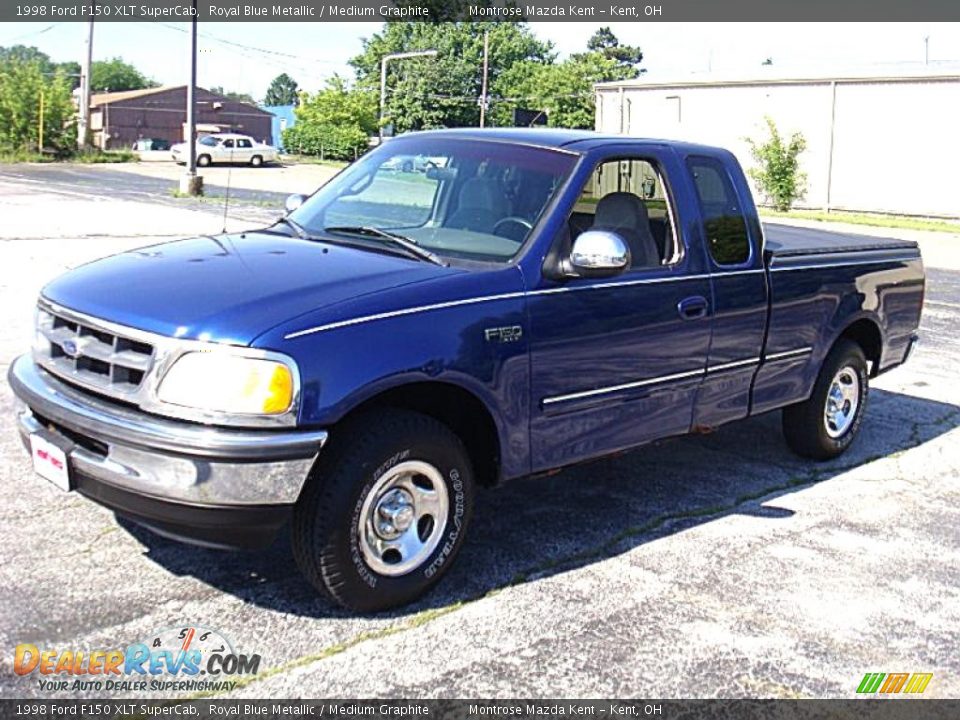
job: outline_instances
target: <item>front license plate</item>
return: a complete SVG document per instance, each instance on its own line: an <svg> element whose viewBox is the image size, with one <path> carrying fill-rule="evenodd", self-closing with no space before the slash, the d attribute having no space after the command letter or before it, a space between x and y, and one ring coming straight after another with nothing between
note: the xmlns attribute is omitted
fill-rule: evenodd
<svg viewBox="0 0 960 720"><path fill-rule="evenodd" d="M34 469L37 473L65 492L72 490L67 459L64 450L37 434L31 434L30 439L31 451Z"/></svg>

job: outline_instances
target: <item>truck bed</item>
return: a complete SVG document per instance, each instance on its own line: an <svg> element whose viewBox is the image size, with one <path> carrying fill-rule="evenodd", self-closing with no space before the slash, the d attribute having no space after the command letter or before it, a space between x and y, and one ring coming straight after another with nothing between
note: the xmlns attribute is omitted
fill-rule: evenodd
<svg viewBox="0 0 960 720"><path fill-rule="evenodd" d="M834 232L770 223L764 223L765 250L770 256L787 257L832 253L844 253L877 250L916 249L918 244L913 241Z"/></svg>

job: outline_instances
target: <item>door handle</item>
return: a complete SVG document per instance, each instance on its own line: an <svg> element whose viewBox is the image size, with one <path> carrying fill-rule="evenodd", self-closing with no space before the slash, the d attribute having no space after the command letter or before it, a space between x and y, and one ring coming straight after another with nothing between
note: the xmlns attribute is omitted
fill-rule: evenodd
<svg viewBox="0 0 960 720"><path fill-rule="evenodd" d="M708 303L706 299L702 296L691 296L680 301L677 306L678 313L682 319L689 320L702 318L707 315Z"/></svg>

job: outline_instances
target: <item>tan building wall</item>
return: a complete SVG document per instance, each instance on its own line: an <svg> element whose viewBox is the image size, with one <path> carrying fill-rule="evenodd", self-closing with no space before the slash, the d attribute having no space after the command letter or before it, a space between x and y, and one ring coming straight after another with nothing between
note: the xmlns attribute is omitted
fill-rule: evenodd
<svg viewBox="0 0 960 720"><path fill-rule="evenodd" d="M729 148L747 168L754 164L746 138L765 137L764 116L772 117L783 135L800 130L808 142L800 164L807 177L807 197L796 206L950 217L960 217L960 73L910 77L876 77L659 83L636 81L598 85L597 130L641 137L677 139Z"/></svg>

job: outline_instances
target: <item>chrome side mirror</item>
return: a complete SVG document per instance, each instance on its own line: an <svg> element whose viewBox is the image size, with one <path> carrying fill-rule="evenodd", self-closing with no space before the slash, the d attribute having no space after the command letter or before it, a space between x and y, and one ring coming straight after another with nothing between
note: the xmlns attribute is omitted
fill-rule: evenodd
<svg viewBox="0 0 960 720"><path fill-rule="evenodd" d="M296 210L306 201L307 197L302 194L290 194L285 201L285 209L288 214Z"/></svg>
<svg viewBox="0 0 960 720"><path fill-rule="evenodd" d="M570 264L577 274L586 277L599 277L616 275L630 266L630 252L626 242L619 234L605 230L587 230L579 235L574 241L570 257Z"/></svg>

